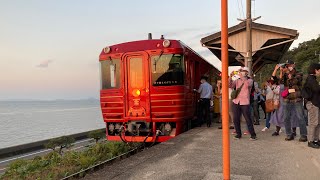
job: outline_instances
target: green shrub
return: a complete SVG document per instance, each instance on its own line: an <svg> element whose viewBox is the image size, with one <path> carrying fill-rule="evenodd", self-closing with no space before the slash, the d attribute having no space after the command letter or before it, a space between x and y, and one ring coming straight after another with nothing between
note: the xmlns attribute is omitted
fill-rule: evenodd
<svg viewBox="0 0 320 180"><path fill-rule="evenodd" d="M31 160L18 160L10 164L5 173L0 179L6 180L17 179L60 179L67 176L86 168L93 166L98 163L109 159L116 156L124 153L130 150L130 148L127 144L120 142L102 142L94 145L85 150L79 152L75 151L68 151L62 156L57 152L53 151L41 157L38 156Z"/></svg>
<svg viewBox="0 0 320 180"><path fill-rule="evenodd" d="M79 157L79 163L82 169L85 169L95 164L96 164L97 160L97 158L93 156L87 156L83 154Z"/></svg>
<svg viewBox="0 0 320 180"><path fill-rule="evenodd" d="M55 151L55 148L58 146L57 139L52 139L44 146L48 149L53 149L51 150Z"/></svg>
<svg viewBox="0 0 320 180"><path fill-rule="evenodd" d="M95 139L96 143L101 139L105 137L106 136L105 131L99 130L96 130L92 131L88 133L88 137L91 138Z"/></svg>
<svg viewBox="0 0 320 180"><path fill-rule="evenodd" d="M76 140L72 137L68 136L63 136L61 137L52 139L44 146L48 149L52 149L54 152L56 149L56 147L59 147L59 153L61 156L63 148L68 148L72 146L72 145L75 141Z"/></svg>

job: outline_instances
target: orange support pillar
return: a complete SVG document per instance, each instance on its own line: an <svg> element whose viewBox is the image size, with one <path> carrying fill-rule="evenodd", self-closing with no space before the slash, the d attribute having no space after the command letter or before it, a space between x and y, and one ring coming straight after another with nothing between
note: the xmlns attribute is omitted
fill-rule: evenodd
<svg viewBox="0 0 320 180"><path fill-rule="evenodd" d="M222 125L223 129L222 133L223 142L222 140L223 154L223 179L226 180L230 180L230 150L229 129L229 102L228 71L228 65L229 67L228 58L228 0L221 0L221 51L222 71L222 75L221 73L222 79Z"/></svg>

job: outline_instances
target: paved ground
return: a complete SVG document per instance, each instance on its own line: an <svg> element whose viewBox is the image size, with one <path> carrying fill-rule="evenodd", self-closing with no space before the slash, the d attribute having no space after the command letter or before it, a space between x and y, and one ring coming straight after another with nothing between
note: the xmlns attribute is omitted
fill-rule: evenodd
<svg viewBox="0 0 320 180"><path fill-rule="evenodd" d="M203 127L193 129L167 142L162 143L129 158L123 160L94 173L86 176L85 179L91 180L95 179L136 180L144 179L165 180L179 179L188 180L209 180L222 179L222 142L221 130L217 129L216 123L214 127L209 128ZM283 133L277 137L271 137L273 131L261 132L263 125L255 126L258 138L258 141L250 141L249 136L245 136L240 140L231 139L231 179L248 180L256 180L260 179L265 180L320 180L320 149L312 149L308 147L306 143L298 142L298 138L293 141L289 142L284 141L285 136Z"/></svg>

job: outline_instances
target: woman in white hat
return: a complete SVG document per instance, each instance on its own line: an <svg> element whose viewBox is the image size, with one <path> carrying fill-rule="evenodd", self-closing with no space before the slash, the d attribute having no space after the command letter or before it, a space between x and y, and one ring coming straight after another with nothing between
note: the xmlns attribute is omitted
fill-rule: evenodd
<svg viewBox="0 0 320 180"><path fill-rule="evenodd" d="M240 78L234 81L233 82L231 78L229 78L229 84L230 88L238 90L239 92L236 97L235 96L232 102L233 102L233 110L234 124L236 132L235 139L240 139L242 136L240 122L240 118L243 113L243 115L246 121L248 129L251 135L251 140L256 140L256 134L253 126L253 122L250 113L250 91L252 87L253 83L252 79L249 79L248 76L249 69L246 67L244 67L239 70L240 74L239 73Z"/></svg>

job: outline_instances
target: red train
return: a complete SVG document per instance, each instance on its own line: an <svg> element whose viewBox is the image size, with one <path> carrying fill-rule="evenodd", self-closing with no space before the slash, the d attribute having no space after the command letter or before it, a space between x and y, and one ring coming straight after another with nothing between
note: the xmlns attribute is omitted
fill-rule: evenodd
<svg viewBox="0 0 320 180"><path fill-rule="evenodd" d="M191 127L192 120L196 112L198 94L193 92L193 88L198 89L200 82L200 76L206 74L209 76L218 75L220 72L191 49L180 41L176 40L168 40L162 38L128 42L105 47L102 51L99 58L101 67L101 89L100 94L101 108L104 121L106 124L107 140L115 141L138 142L163 142L187 130Z"/></svg>

